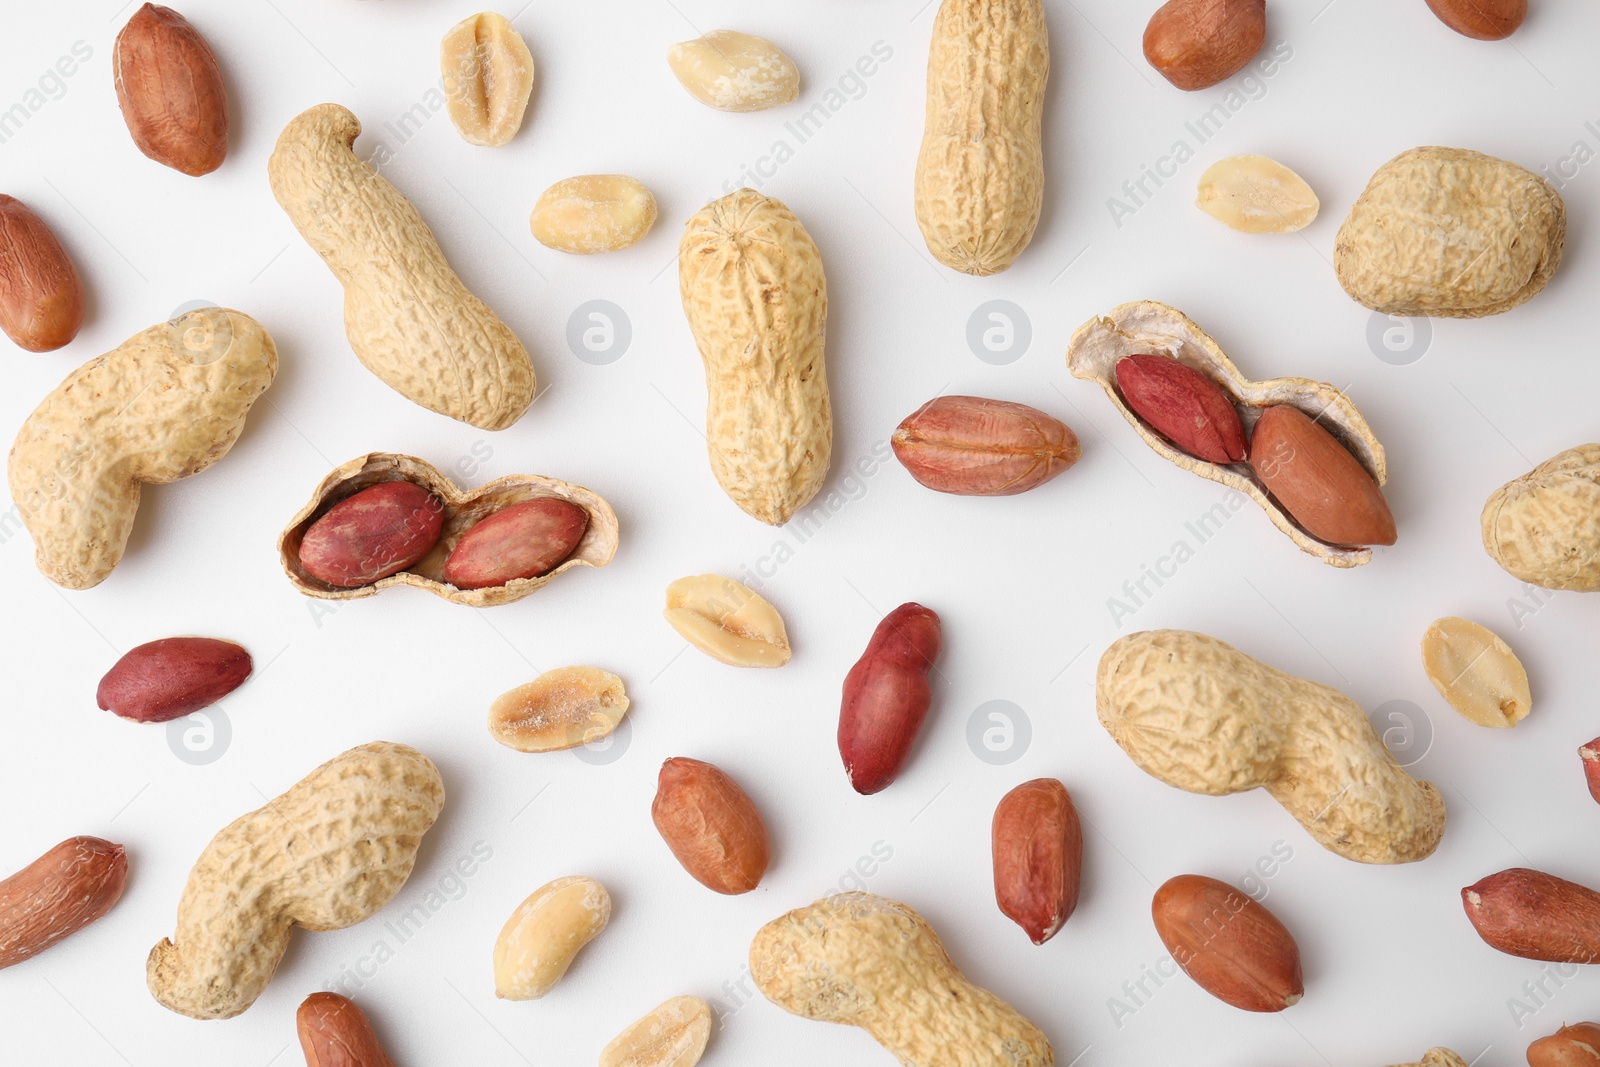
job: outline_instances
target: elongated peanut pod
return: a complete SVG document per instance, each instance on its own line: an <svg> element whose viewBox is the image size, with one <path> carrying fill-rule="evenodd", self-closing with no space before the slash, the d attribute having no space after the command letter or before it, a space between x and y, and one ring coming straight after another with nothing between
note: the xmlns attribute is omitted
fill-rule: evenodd
<svg viewBox="0 0 1600 1067"><path fill-rule="evenodd" d="M229 1018L246 1010L267 986L285 951L294 925L313 931L339 930L369 918L392 899L409 878L421 840L442 809L444 792L437 770L423 754L404 745L380 742L354 748L326 763L267 805L234 821L215 836L195 864L179 904L176 934L153 947L147 963L147 983L156 999L171 1010L198 1019Z"/></svg>
<svg viewBox="0 0 1600 1067"><path fill-rule="evenodd" d="M903 767L930 708L932 695L928 678L941 649L941 626L938 614L918 604L908 603L896 608L877 626L865 652L845 679L837 743L853 787L864 796L876 793L891 784Z"/></svg>
<svg viewBox="0 0 1600 1067"><path fill-rule="evenodd" d="M489 431L507 428L521 416L535 397L535 374L527 351L514 332L462 283L412 202L352 150L362 125L350 111L336 104L320 104L295 117L281 133L268 165L273 194L298 230L345 288L345 325L352 349L365 366L396 391L423 407Z"/></svg>
<svg viewBox="0 0 1600 1067"><path fill-rule="evenodd" d="M0 969L22 962L104 916L120 899L128 872L124 846L93 837L81 836L65 840L23 869L0 883Z"/></svg>

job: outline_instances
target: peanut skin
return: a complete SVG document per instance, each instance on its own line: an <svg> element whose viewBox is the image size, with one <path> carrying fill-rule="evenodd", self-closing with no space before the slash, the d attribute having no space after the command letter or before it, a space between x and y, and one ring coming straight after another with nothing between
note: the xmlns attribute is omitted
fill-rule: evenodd
<svg viewBox="0 0 1600 1067"><path fill-rule="evenodd" d="M0 193L0 327L13 342L27 350L37 352L56 350L72 341L82 325L85 313L83 288L77 270L59 240L40 217L18 199Z"/></svg>
<svg viewBox="0 0 1600 1067"><path fill-rule="evenodd" d="M97 690L97 706L138 722L158 723L180 718L215 703L243 684L253 670L250 653L235 642L203 637L173 637L145 643L127 652L102 679Z"/></svg>
<svg viewBox="0 0 1600 1067"><path fill-rule="evenodd" d="M1586 964L1600 962L1600 892L1541 871L1513 867L1485 878L1461 891L1463 906L1476 931L1488 945L1507 954L1540 961Z"/></svg>
<svg viewBox="0 0 1600 1067"><path fill-rule="evenodd" d="M914 602L897 607L877 627L863 655L845 678L837 745L854 789L865 796L877 793L893 782L905 764L931 704L932 694L929 677L941 648L941 626L938 614Z"/></svg>
<svg viewBox="0 0 1600 1067"><path fill-rule="evenodd" d="M1589 1021L1565 1026L1555 1033L1531 1043L1525 1053L1529 1067L1595 1067L1600 1064L1600 1026Z"/></svg>
<svg viewBox="0 0 1600 1067"><path fill-rule="evenodd" d="M1018 494L1046 483L1074 464L1082 454L1074 431L1052 416L1026 405L969 396L941 396L925 404L900 424L891 441L896 457L919 483L933 490L959 495L997 496Z"/></svg>
<svg viewBox="0 0 1600 1067"><path fill-rule="evenodd" d="M409 567L425 556L438 541L443 525L443 508L439 500L424 487L407 481L392 481L374 485L338 502L307 530L299 549L299 563L309 575L337 588L361 587Z"/></svg>
<svg viewBox="0 0 1600 1067"><path fill-rule="evenodd" d="M120 899L128 872L124 847L98 838L82 836L65 840L20 871L0 883L0 970L24 961L104 916Z"/></svg>
<svg viewBox="0 0 1600 1067"><path fill-rule="evenodd" d="M1081 879L1083 840L1080 821L1067 789L1057 779L1043 778L1026 782L1007 793L996 808L992 823L992 850L995 896L1001 912L1021 926L1035 944L1043 944L1055 935L1077 906Z"/></svg>
<svg viewBox="0 0 1600 1067"><path fill-rule="evenodd" d="M719 893L735 896L757 887L770 862L770 839L760 813L744 790L721 769L702 761L680 757L667 760L661 769L651 815L658 830L681 864L697 881Z"/></svg>
<svg viewBox="0 0 1600 1067"><path fill-rule="evenodd" d="M1278 1012L1298 1002L1305 992L1298 948L1291 934L1267 908L1226 883L1199 875L1180 875L1161 885L1152 901L1152 916L1161 940L1184 971L1208 993L1239 1009L1255 1012Z"/></svg>
<svg viewBox="0 0 1600 1067"><path fill-rule="evenodd" d="M318 992L308 996L297 1011L296 1019L298 1036L308 1067L395 1067L383 1049L363 1012L348 998L332 992Z"/></svg>
<svg viewBox="0 0 1600 1067"><path fill-rule="evenodd" d="M589 512L576 504L552 496L511 505L479 521L460 538L444 565L444 581L461 589L478 589L504 585L511 581L543 576L569 557L582 539L589 525Z"/></svg>

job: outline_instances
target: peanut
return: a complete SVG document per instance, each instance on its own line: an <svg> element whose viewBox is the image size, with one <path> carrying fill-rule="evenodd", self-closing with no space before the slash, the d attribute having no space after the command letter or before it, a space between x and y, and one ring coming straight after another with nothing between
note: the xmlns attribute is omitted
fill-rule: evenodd
<svg viewBox="0 0 1600 1067"><path fill-rule="evenodd" d="M1152 905L1153 919L1162 942L1185 973L1210 994L1231 1005L1247 1011L1278 1012L1300 1001L1304 992L1299 950L1291 934L1268 909L1228 884L1204 876L1186 875L1170 879L1157 890Z"/></svg>
<svg viewBox="0 0 1600 1067"><path fill-rule="evenodd" d="M127 862L124 847L99 838L80 836L61 842L31 864L0 882L0 970L23 962L104 916L120 900L126 880Z"/></svg>
<svg viewBox="0 0 1600 1067"><path fill-rule="evenodd" d="M1101 723L1140 768L1170 786L1215 797L1264 787L1322 846L1346 858L1365 863L1398 863L1423 859L1435 851L1444 829L1445 807L1435 786L1412 779L1391 756L1359 705L1334 689L1281 673L1206 635L1185 631L1166 630L1131 634L1112 644L1101 658L1097 678L1097 709Z"/></svg>
<svg viewBox="0 0 1600 1067"><path fill-rule="evenodd" d="M318 992L310 995L301 1004L296 1015L298 1036L308 1067L394 1067L363 1012L348 998L332 992Z"/></svg>
<svg viewBox="0 0 1600 1067"><path fill-rule="evenodd" d="M586 488L532 474L507 476L474 490L462 490L435 468L415 457L370 452L330 472L278 539L280 559L291 581L301 593L326 600L369 596L397 584L417 587L456 603L479 607L510 603L531 594L565 571L577 566L602 567L614 557L618 539L617 516L603 499ZM432 549L400 570L365 584L346 587L334 585L310 572L304 559L305 543L313 525L345 501L355 498L371 488L402 483L411 485L410 500L424 500L429 493L438 507L441 526ZM506 580L503 584L467 589L451 584L444 575L447 564L467 535L489 518L530 501L553 501L579 508L587 517L586 529L577 545L552 569L536 577ZM420 509L408 507L387 510L401 525L384 527L394 536L378 538L376 549L368 552L355 543L345 557L392 563L410 553L399 553L398 544L416 549L416 534L431 528L433 504ZM475 569L495 559L479 551L489 539L480 534L478 547L468 550ZM383 533L370 521L362 528L368 533Z"/></svg>
<svg viewBox="0 0 1600 1067"><path fill-rule="evenodd" d="M709 1005L697 996L679 996L668 1000L628 1027L601 1050L598 1067L695 1067L703 1054L710 1037L712 1017Z"/></svg>
<svg viewBox="0 0 1600 1067"><path fill-rule="evenodd" d="M692 645L721 662L736 666L776 668L790 661L791 650L783 621L773 606L758 594L738 582L708 574L676 580L667 587L664 616L671 626Z"/></svg>
<svg viewBox="0 0 1600 1067"><path fill-rule="evenodd" d="M838 731L838 747L853 788L864 796L877 793L893 782L906 763L931 705L932 693L929 678L941 649L941 624L938 614L914 602L897 607L877 626L866 650L845 678Z"/></svg>
<svg viewBox="0 0 1600 1067"><path fill-rule="evenodd" d="M299 564L313 577L339 589L365 586L414 565L431 551L439 539L443 523L443 505L424 487L407 481L393 481L370 486L334 504L306 530L299 549Z"/></svg>
<svg viewBox="0 0 1600 1067"><path fill-rule="evenodd" d="M138 722L164 722L185 716L211 705L238 688L252 673L252 660L249 652L235 642L201 637L174 637L141 644L123 655L99 683L96 702L101 709Z"/></svg>
<svg viewBox="0 0 1600 1067"><path fill-rule="evenodd" d="M1074 464L1082 454L1076 435L1062 421L1026 405L968 396L941 396L925 404L901 423L890 440L896 457L920 484L938 491L960 495L1011 496L1043 485Z"/></svg>
<svg viewBox="0 0 1600 1067"><path fill-rule="evenodd" d="M1585 444L1562 452L1497 490L1486 501L1481 518L1482 539L1487 552L1505 571L1525 582L1557 590L1600 591L1600 444Z"/></svg>
<svg viewBox="0 0 1600 1067"><path fill-rule="evenodd" d="M1048 1040L1036 1026L995 995L970 983L956 968L933 929L915 910L899 902L861 892L847 892L830 896L771 921L756 934L750 949L750 970L758 988L774 1004L803 1018L859 1026L908 1067L1052 1067L1055 1058Z"/></svg>
<svg viewBox="0 0 1600 1067"><path fill-rule="evenodd" d="M485 12L467 17L453 27L442 39L440 53L448 112L461 137L474 146L498 147L507 144L520 128L535 80L535 64L529 49L509 20L496 12Z"/></svg>
<svg viewBox="0 0 1600 1067"><path fill-rule="evenodd" d="M18 346L34 352L52 351L69 343L81 328L85 311L82 283L72 260L45 222L25 204L11 196L0 194L0 328Z"/></svg>
<svg viewBox="0 0 1600 1067"><path fill-rule="evenodd" d="M1468 150L1424 146L1402 153L1377 170L1336 235L1335 266L1341 286L1359 303L1386 314L1455 317L1477 317L1505 312L1523 303L1543 289L1561 262L1567 226L1566 209L1560 194L1544 178L1513 163Z"/></svg>
<svg viewBox="0 0 1600 1067"><path fill-rule="evenodd" d="M1381 486L1387 477L1384 449L1345 393L1328 383L1292 377L1255 382L1245 378L1212 338L1175 308L1151 300L1117 306L1108 316L1091 319L1074 334L1066 358L1074 376L1099 383L1111 401L1154 452L1176 465L1254 499L1275 525L1302 550L1337 568L1355 567L1371 561L1372 553L1369 547L1327 543L1303 528L1252 468L1235 463L1221 464L1190 454L1186 449L1199 446L1202 435L1169 437L1175 427L1159 428L1145 418L1118 386L1118 374L1125 358L1151 355L1169 358L1195 371L1217 386L1242 420L1241 442L1252 418L1264 407L1285 404L1318 414L1319 422L1335 435L1339 444L1348 448L1371 479ZM1201 401L1193 397L1173 405L1172 416L1192 415ZM1225 419L1226 413L1214 405L1207 408L1212 418Z"/></svg>
<svg viewBox="0 0 1600 1067"><path fill-rule="evenodd" d="M1429 680L1450 705L1470 722L1489 727L1512 727L1531 711L1531 697L1527 674L1517 657L1501 638L1480 625L1459 618L1449 617L1436 620L1425 633L1421 644L1424 667Z"/></svg>
<svg viewBox="0 0 1600 1067"><path fill-rule="evenodd" d="M1151 66L1177 88L1190 92L1214 86L1242 70L1264 45L1266 26L1266 0L1168 0L1151 18L1143 36L1143 52Z"/></svg>
<svg viewBox="0 0 1600 1067"><path fill-rule="evenodd" d="M1295 172L1268 157L1257 155L1242 155L1222 159L1207 169L1199 181L1197 207L1234 229L1249 234L1278 234L1300 231L1316 219L1321 204L1310 186Z"/></svg>
<svg viewBox="0 0 1600 1067"><path fill-rule="evenodd" d="M1244 461L1249 453L1245 433L1233 402L1216 383L1196 369L1171 357L1136 353L1119 359L1114 369L1117 386L1127 408L1181 451L1210 463L1225 465Z"/></svg>
<svg viewBox="0 0 1600 1067"><path fill-rule="evenodd" d="M1451 1050L1444 1048L1433 1048L1428 1051L1419 1062L1405 1065L1398 1065L1398 1067L1470 1067L1467 1061Z"/></svg>
<svg viewBox="0 0 1600 1067"><path fill-rule="evenodd" d="M1580 747L1579 752L1580 759L1584 770L1587 787L1591 796L1596 802L1600 802L1600 736Z"/></svg>
<svg viewBox="0 0 1600 1067"><path fill-rule="evenodd" d="M965 274L987 276L1009 269L1031 241L1041 216L1045 177L1042 144L1042 118L1050 67L1048 32L1042 0L943 0L935 19L927 69L925 125L915 176L915 212L928 249L942 263Z"/></svg>
<svg viewBox="0 0 1600 1067"><path fill-rule="evenodd" d="M492 737L501 744L521 752L542 752L568 749L604 738L617 728L630 705L622 680L613 674L590 667L566 667L543 673L537 679L503 694L492 703L487 724Z"/></svg>
<svg viewBox="0 0 1600 1067"><path fill-rule="evenodd" d="M393 898L409 878L423 834L433 825L443 805L444 791L436 768L424 755L404 745L379 742L356 747L327 762L267 805L234 821L213 837L191 871L178 910L176 934L154 946L147 961L147 982L154 997L167 1008L195 1019L230 1018L246 1010L265 989L286 950L294 925L318 932L347 928L372 916Z"/></svg>
<svg viewBox="0 0 1600 1067"><path fill-rule="evenodd" d="M611 898L603 886L589 877L561 877L536 890L510 916L494 944L493 967L497 997L518 1001L544 997L566 973L579 951L607 926L611 911Z"/></svg>
<svg viewBox="0 0 1600 1067"><path fill-rule="evenodd" d="M1600 892L1537 870L1514 868L1496 873L1460 891L1466 914L1480 937L1490 946L1507 954L1539 961L1586 964L1600 962Z"/></svg>
<svg viewBox="0 0 1600 1067"><path fill-rule="evenodd" d="M656 828L683 868L701 884L724 895L738 895L756 888L770 863L770 839L758 809L745 791L721 769L699 760L680 757L666 760L659 773L657 792L650 811Z"/></svg>
<svg viewBox="0 0 1600 1067"><path fill-rule="evenodd" d="M680 247L680 287L684 311L705 364L708 396L707 441L713 473L728 496L743 510L766 523L780 526L817 494L827 472L831 456L832 420L824 358L827 294L820 254L798 218L782 203L745 188L711 203L688 222Z"/></svg>
<svg viewBox="0 0 1600 1067"><path fill-rule="evenodd" d="M183 16L171 9L146 2L129 21L116 38L113 61L115 87L122 114L136 146L150 159L193 177L215 171L224 161L228 147L229 119L226 90L217 61L207 42Z"/></svg>
<svg viewBox="0 0 1600 1067"><path fill-rule="evenodd" d="M1555 1033L1531 1043L1525 1053L1529 1067L1594 1067L1600 1063L1600 1026L1590 1021L1564 1026Z"/></svg>
<svg viewBox="0 0 1600 1067"><path fill-rule="evenodd" d="M489 431L507 428L520 417L536 395L535 374L526 349L511 329L461 283L415 206L352 149L362 125L349 110L334 104L321 104L301 113L283 129L268 164L273 195L310 246L322 257L345 290L345 327L352 349L365 366L396 391L425 408Z"/></svg>
<svg viewBox="0 0 1600 1067"><path fill-rule="evenodd" d="M1525 20L1527 12L1527 0L1427 0L1428 6L1440 20L1453 30L1467 37L1491 41L1505 39L1515 32Z"/></svg>
<svg viewBox="0 0 1600 1067"><path fill-rule="evenodd" d="M1395 522L1377 482L1348 448L1298 407L1281 403L1263 409L1256 422L1250 447L1250 464L1260 481L1292 518L1312 536L1328 544L1343 546L1392 545L1396 540Z"/></svg>
<svg viewBox="0 0 1600 1067"><path fill-rule="evenodd" d="M1000 911L1022 928L1036 945L1051 939L1077 907L1081 876L1083 837L1078 815L1066 788L1056 779L1042 778L1026 782L1007 793L995 810L991 830L995 895Z"/></svg>
<svg viewBox="0 0 1600 1067"><path fill-rule="evenodd" d="M552 497L543 497L514 504L492 514L465 530L443 565L445 582L465 590L503 586L514 581L543 577L569 557L586 534L590 517L585 509L569 501Z"/></svg>
<svg viewBox="0 0 1600 1067"><path fill-rule="evenodd" d="M774 44L764 38L728 30L714 30L699 38L673 45L668 52L668 63L676 79L699 102L715 109L731 112L754 112L793 102L799 96L800 74L793 61Z"/></svg>
<svg viewBox="0 0 1600 1067"><path fill-rule="evenodd" d="M256 321L236 311L207 307L143 331L110 352L79 367L39 404L22 426L11 449L8 474L13 500L35 543L37 568L58 585L86 590L104 580L121 559L133 527L142 485L167 483L202 471L226 454L238 438L250 408L271 383L277 369L277 352L271 338Z"/></svg>
<svg viewBox="0 0 1600 1067"><path fill-rule="evenodd" d="M632 247L647 235L657 219L658 210L654 196L643 184L630 177L612 174L580 176L566 179L551 186L539 197L529 221L533 236L547 247L573 254L597 254Z"/></svg>

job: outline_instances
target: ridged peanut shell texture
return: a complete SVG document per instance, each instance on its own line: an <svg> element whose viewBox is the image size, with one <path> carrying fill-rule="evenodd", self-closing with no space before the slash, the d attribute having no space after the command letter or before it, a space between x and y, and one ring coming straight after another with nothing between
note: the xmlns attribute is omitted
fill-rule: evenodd
<svg viewBox="0 0 1600 1067"><path fill-rule="evenodd" d="M1007 270L1029 244L1040 219L1045 177L1042 144L1042 120L1050 63L1048 32L1042 0L943 0L935 20L927 70L925 126L915 176L915 212L928 249L940 262L963 273L984 276Z"/></svg>
<svg viewBox="0 0 1600 1067"><path fill-rule="evenodd" d="M157 1000L171 1010L196 1019L230 1018L248 1009L266 987L287 948L294 926L317 932L342 929L368 919L392 899L409 878L422 837L439 816L444 800L444 787L434 764L418 751L402 744L376 742L356 747L327 762L277 798L228 825L211 840L192 869L180 903L175 934L154 946L147 961L147 984Z"/></svg>
<svg viewBox="0 0 1600 1067"><path fill-rule="evenodd" d="M72 341L81 327L85 312L83 287L75 266L50 227L26 205L10 195L0 194L0 328L18 347L37 352L56 350Z"/></svg>
<svg viewBox="0 0 1600 1067"><path fill-rule="evenodd" d="M1600 444L1590 443L1566 450L1498 489L1488 498L1481 515L1482 538L1486 551L1504 570L1522 581L1557 590L1600 591Z"/></svg>
<svg viewBox="0 0 1600 1067"><path fill-rule="evenodd" d="M1423 146L1401 154L1376 171L1337 234L1334 263L1340 283L1355 301L1385 314L1445 317L1477 317L1505 312L1527 301L1544 287L1561 262L1567 224L1562 196L1543 177L1507 161L1469 150Z"/></svg>
<svg viewBox="0 0 1600 1067"><path fill-rule="evenodd" d="M1112 644L1101 658L1097 678L1097 708L1101 723L1140 768L1167 784L1193 793L1218 796L1262 788L1281 804L1320 845L1348 859L1368 863L1399 863L1423 859L1435 850L1445 828L1445 807L1435 786L1415 780L1392 758L1361 706L1334 689L1272 669L1210 636L1187 631L1163 630L1131 634Z"/></svg>
<svg viewBox="0 0 1600 1067"><path fill-rule="evenodd" d="M713 473L728 496L745 512L771 525L781 525L814 497L823 484L831 459L832 421L824 358L828 295L820 253L798 218L782 202L744 188L711 203L689 220L680 247L680 288L685 314L705 365L708 396L706 438Z"/></svg>
<svg viewBox="0 0 1600 1067"><path fill-rule="evenodd" d="M1053 1067L1055 1054L1043 1032L997 996L970 983L954 965L933 929L916 911L902 903L864 892L846 892L827 897L768 922L756 935L750 949L750 971L757 986L772 1003L803 1018L859 1026L907 1067Z"/></svg>
<svg viewBox="0 0 1600 1067"><path fill-rule="evenodd" d="M362 125L350 111L336 104L320 104L292 119L280 136L267 166L274 196L308 244L320 255L344 288L344 318L349 344L364 365L392 388L419 405L488 431L512 426L536 395L535 374L527 351L514 332L463 284L447 261L434 236L412 203L352 149Z"/></svg>
<svg viewBox="0 0 1600 1067"><path fill-rule="evenodd" d="M1219 465L1184 451L1138 414L1118 385L1117 366L1126 356L1155 355L1173 358L1212 381L1235 406L1247 432L1253 432L1264 408L1281 404L1296 407L1343 446L1379 487L1387 480L1384 449L1349 397L1330 383L1291 377L1254 381L1246 378L1211 337L1179 310L1153 300L1121 304L1108 315L1092 318L1077 330L1068 346L1067 364L1074 377L1099 383L1112 403L1152 450L1175 465L1246 495L1264 509L1272 523L1302 550L1335 567L1348 568L1371 562L1371 547L1334 544L1317 538L1275 498L1257 471L1244 464Z"/></svg>
<svg viewBox="0 0 1600 1067"><path fill-rule="evenodd" d="M461 489L434 466L414 457L389 453L369 453L347 462L325 477L304 507L289 521L278 542L281 563L295 589L308 596L335 600L366 597L397 585L414 586L455 603L476 607L495 606L521 600L575 566L603 567L614 557L618 542L617 516L603 498L583 487L537 475L509 475L472 490ZM443 506L441 531L430 552L405 568L368 584L352 587L335 586L315 577L304 567L299 554L309 529L336 505L369 488L391 481L407 481L427 489ZM590 519L581 539L559 566L537 577L512 579L501 585L470 589L456 588L445 577L446 562L467 533L481 520L517 504L542 497L559 498L584 509Z"/></svg>
<svg viewBox="0 0 1600 1067"><path fill-rule="evenodd" d="M84 590L103 582L122 557L137 513L142 485L168 483L202 471L226 454L239 436L252 405L271 384L279 363L272 339L256 321L236 311L206 307L137 334L112 351L81 366L47 396L21 426L10 453L8 472L13 499L34 541L38 569L59 586Z"/></svg>

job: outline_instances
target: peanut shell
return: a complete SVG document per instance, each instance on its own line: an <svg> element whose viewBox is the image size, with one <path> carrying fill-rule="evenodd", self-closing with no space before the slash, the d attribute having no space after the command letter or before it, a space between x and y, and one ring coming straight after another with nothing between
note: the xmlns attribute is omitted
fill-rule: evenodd
<svg viewBox="0 0 1600 1067"><path fill-rule="evenodd" d="M1189 471L1243 493L1261 506L1272 522L1302 550L1337 568L1355 567L1371 561L1371 548L1330 545L1308 534L1272 496L1256 473L1243 465L1220 466L1182 452L1144 422L1130 409L1117 387L1115 367L1124 356L1140 354L1167 355L1207 376L1235 403L1246 431L1253 429L1263 407L1284 404L1299 408L1344 445L1381 487L1386 481L1385 452L1363 417L1344 393L1330 384L1302 378L1279 378L1261 381L1247 380L1211 337L1178 310L1159 302L1144 301L1120 305L1107 316L1090 319L1073 335L1066 359L1073 376L1099 383L1115 407L1158 455Z"/></svg>
<svg viewBox="0 0 1600 1067"><path fill-rule="evenodd" d="M1520 580L1551 589L1579 591L1600 591L1600 444L1585 444L1562 452L1498 489L1488 498L1481 515L1482 538L1486 551L1503 569Z"/></svg>
<svg viewBox="0 0 1600 1067"><path fill-rule="evenodd" d="M520 600L575 566L604 567L614 556L618 540L617 518L608 504L593 491L551 478L532 475L510 475L473 490L462 490L432 465L413 457L388 453L368 453L340 466L323 479L306 505L291 520L277 541L282 565L296 589L306 595L335 601L369 596L398 584L422 589L455 603L476 607L494 606ZM442 534L431 552L413 566L368 585L352 588L338 588L316 580L300 565L298 551L306 530L334 504L374 484L397 480L411 481L428 489L443 503L445 513ZM589 513L589 527L575 549L559 566L540 577L512 580L504 585L470 590L457 589L443 580L444 563L467 530L483 518L509 505L542 496L556 497L581 506Z"/></svg>

